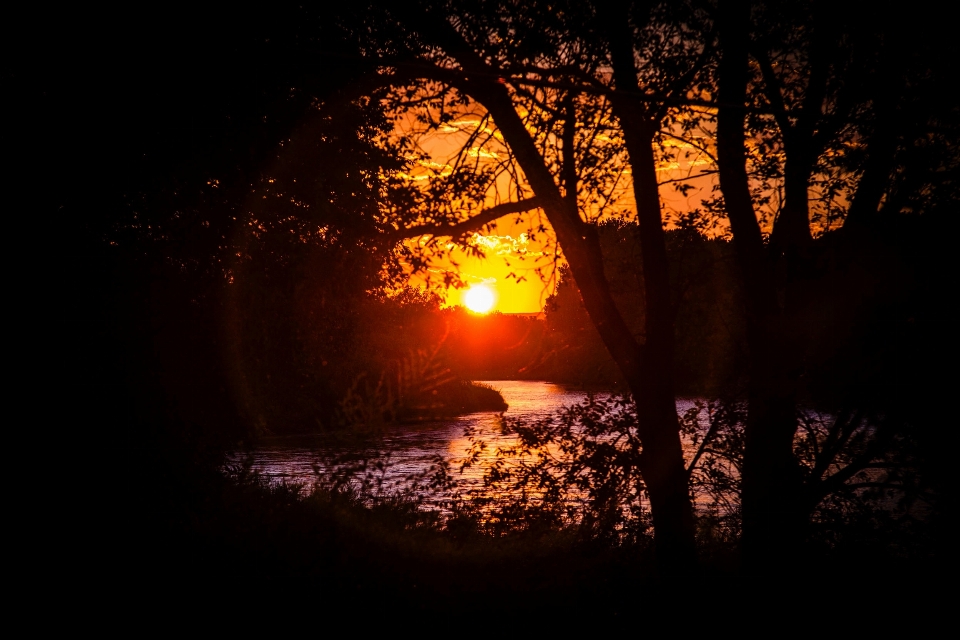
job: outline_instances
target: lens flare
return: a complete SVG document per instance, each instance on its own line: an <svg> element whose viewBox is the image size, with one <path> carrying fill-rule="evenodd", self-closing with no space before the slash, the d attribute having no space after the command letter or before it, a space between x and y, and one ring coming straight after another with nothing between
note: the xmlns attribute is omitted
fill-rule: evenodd
<svg viewBox="0 0 960 640"><path fill-rule="evenodd" d="M463 297L463 302L468 309L477 313L486 313L491 310L494 305L495 299L494 294L490 288L484 285L475 285L466 291Z"/></svg>

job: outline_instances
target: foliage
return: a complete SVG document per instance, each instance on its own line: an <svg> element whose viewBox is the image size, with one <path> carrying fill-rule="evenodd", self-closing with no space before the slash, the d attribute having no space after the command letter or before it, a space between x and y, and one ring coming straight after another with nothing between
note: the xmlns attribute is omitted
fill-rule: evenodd
<svg viewBox="0 0 960 640"><path fill-rule="evenodd" d="M520 420L504 418L504 435L514 436L512 444L498 446L494 459L485 469L482 495L473 500L482 509L493 529L516 526L531 518L550 521L555 525L576 524L585 538L636 544L649 536L649 509L643 506L645 488L636 459L642 452L631 404L625 397L603 398L591 395L584 404L571 407L558 415L527 424ZM487 444L475 439L473 446L463 463L463 468L478 464ZM505 496L500 501L487 496Z"/></svg>
<svg viewBox="0 0 960 640"><path fill-rule="evenodd" d="M402 359L385 363L375 386L371 385L365 372L356 378L339 403L336 419L340 426L367 429L375 429L389 423L423 420L476 411L506 410L507 406L498 392L484 384L458 379L437 355L446 342L442 339L431 351L422 350L412 351Z"/></svg>
<svg viewBox="0 0 960 640"><path fill-rule="evenodd" d="M412 146L441 131L459 137L450 161L420 175L421 204L405 222L405 232L426 234L415 269L427 268L430 254L461 241L467 228L485 229L498 216L525 212L535 234L555 232L582 296L561 283L553 307L554 325L569 322L566 333L555 331L554 359L601 365L598 336L633 394L649 455L636 457L653 492L680 500L682 464L672 409L675 373L688 384L731 396L747 386L743 487L745 528L761 533L749 540L761 558L776 547L787 554L800 543L799 532L813 505L804 496L821 481L804 482L801 460L791 446L799 424L794 418L809 380L809 348L819 330L817 305L827 298L839 263L858 260L843 243L819 242L838 226L851 237L864 237L856 225L912 209L898 193L900 162L925 134L889 115L913 113L913 102L899 99L880 80L887 67L904 83L913 65L883 64L906 50L884 11L862 21L805 1L783 9L770 4L635 3L618 9L587 3L523 7L491 1L473 8L424 1L420 16L401 8L390 11L409 38L386 53L372 36L369 56L382 64L389 110L420 124L402 132ZM683 196L698 192L703 206L671 217L683 232L678 248L700 253L691 271L671 269L663 228L669 217L660 191L669 183ZM735 255L740 270L709 283L725 294L711 297L711 287L689 293L674 278L698 281L699 267ZM947 159L954 145L945 137L936 137L938 169L927 176L942 194L950 191L953 163ZM675 503L669 539L689 538L686 511ZM943 70L934 63L914 67L930 74L917 84L934 87ZM720 371L706 371L703 354L718 344ZM704 230L732 238L730 245L708 245L699 236ZM596 223L622 214L638 225ZM628 237L636 229L643 251L630 251ZM714 331L723 315L736 320L724 331ZM939 122L942 112L920 115L919 122ZM557 267L557 247L546 253ZM931 190L916 183L915 197ZM830 318L831 330L848 328ZM436 241L448 231L451 245Z"/></svg>
<svg viewBox="0 0 960 640"><path fill-rule="evenodd" d="M360 2L331 23L305 9L234 16L239 28L223 28L219 12L200 13L187 34L177 15L159 16L158 37L136 29L81 28L63 17L23 21L41 66L30 79L14 68L14 153L30 174L17 189L38 199L36 219L53 228L51 287L43 313L75 323L52 331L64 398L58 425L107 412L104 431L133 451L124 467L147 488L136 530L150 531L157 513L177 513L162 526L243 527L241 506L222 522L204 520L203 509L174 508L202 499L183 468L213 469L206 439L222 424L233 441L250 431L312 430L349 414L366 423L423 403L442 388L463 408L474 391L457 382L456 351L419 354L450 318L427 296L407 291L391 299L382 292L403 279L398 256L418 271L448 248L442 233L510 200L534 199L533 176L548 198L526 203L532 233L549 241L538 272L549 280L560 261L550 222L573 224L564 251L571 263L598 231L596 256L612 265L606 274L630 333L620 347L643 341L650 308L627 298L648 289L630 224L595 224L608 216L634 215L626 167L644 154L626 153L626 121L613 111L617 95L640 105L653 170L687 162L692 171L663 182L655 176L648 194L672 183L682 195L723 167L711 133L731 103L740 126L735 143L748 148L744 175L763 259L760 269L739 272L769 275L771 309L753 328L785 327L780 344L749 328L754 356L770 353L782 394L768 394L771 369L753 369L750 402L787 399L786 466L800 470L802 498L825 545L837 545L838 529L860 521L875 527L925 520L921 504L945 496L950 463L934 398L951 397L932 359L949 342L947 226L957 204L956 104L941 98L953 79L948 39L899 22L912 17L885 11L854 22L808 3L755 6L742 43L751 56L746 95L716 102L718 61L733 48L726 32L716 41L717 6L692 3L635 4L617 21L604 20L591 3L481 3L473 7L427 2L471 51L482 72L467 74L457 51L430 40L430 22L401 6L370 11ZM452 523L546 531L573 525L588 538L643 546L647 529L636 427L619 408L595 403L543 424L507 426L525 463L518 469L492 467L491 486L533 486L520 503L451 503ZM666 236L667 251L695 257L677 262L675 294L672 326L680 347L672 371L694 383L735 378L738 331L718 328L715 310L744 306L726 275L703 279L701 267L726 259L728 245L681 233ZM740 463L756 454L742 453L747 410L733 402L706 406L679 423L701 454L690 477L712 497L714 531L733 531ZM234 478L239 492L251 491L266 543L253 554L260 559L284 548L271 514L299 509L297 491ZM601 322L585 323L572 277L563 279L556 299L554 349L561 359ZM676 221L682 229L724 233L733 202L726 189ZM791 194L800 194L805 232L818 241L788 256L767 234L788 216ZM631 90L611 76L610 25L625 26L636 67ZM436 131L462 136L455 156L435 167L420 146ZM512 114L538 162L522 164L500 117ZM794 409L806 390L836 417L824 423ZM703 353L719 345L723 368L706 373ZM367 72L381 79L391 73L391 90L363 89ZM397 238L425 226L423 244L396 246ZM449 471L442 468L423 487L448 490ZM536 323L516 321L510 335L537 335ZM493 119L492 89L509 103ZM547 456L551 446L567 447L569 462ZM467 334L476 326L455 317L453 330ZM915 243L905 260L895 249L907 240ZM396 502L396 512L419 517L407 503ZM104 149L102 162L90 162L89 149ZM395 116L414 113L409 130ZM586 293L604 289L581 278ZM183 34L173 51L165 38ZM888 504L888 490L907 500ZM883 266L893 277L872 277Z"/></svg>
<svg viewBox="0 0 960 640"><path fill-rule="evenodd" d="M578 537L611 546L650 545L649 499L635 459L644 452L637 436L635 405L622 395L590 395L585 401L539 421L503 417L503 436L493 444L468 431L472 446L460 464L460 473L474 466L483 471L483 484L476 488L464 483L448 469L432 468L434 483L428 490L447 509L446 519L471 516L482 530L500 535L510 531L557 528L573 530ZM807 534L811 544L852 553L851 539L869 540L875 554L925 556L921 523L933 502L929 486L924 486L915 443L902 440L880 446L873 442L873 432L886 430L896 438L897 429L845 415L832 416L804 410L797 413L798 433L793 448L819 492L811 494L813 516ZM691 497L696 505L700 546L706 553L729 553L739 545L741 526L740 498L747 404L741 401L697 401L681 417ZM886 536L866 523L882 521L890 528Z"/></svg>

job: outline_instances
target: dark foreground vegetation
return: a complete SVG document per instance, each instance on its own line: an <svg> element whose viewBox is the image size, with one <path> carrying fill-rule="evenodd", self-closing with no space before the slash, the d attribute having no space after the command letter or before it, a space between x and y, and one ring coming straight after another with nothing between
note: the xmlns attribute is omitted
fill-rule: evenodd
<svg viewBox="0 0 960 640"><path fill-rule="evenodd" d="M46 576L108 575L118 590L169 582L230 588L293 581L329 605L374 601L381 607L430 611L564 611L575 603L585 616L637 615L639 598L664 584L689 596L695 584L756 584L886 580L892 589L945 570L953 462L948 440L955 394L946 359L955 340L950 298L957 192L956 107L938 101L947 57L935 37L920 42L884 12L868 25L802 7L782 16L763 2L743 16L722 2L664 5L596 22L590 4L519 12L512 24L531 37L515 52L509 38L476 39L516 6L481 6L450 22L439 3L390 13L383 6L333 17L298 9L233 15L228 29L216 14L149 16L156 29L105 31L88 15L22 16L29 28L9 42L15 192L29 194L21 224L45 256L29 267L20 308L34 331L32 430L60 449L49 484L26 501L42 516L36 541ZM508 423L527 465L487 471L488 485L529 489L523 498L481 503L459 495L442 517L424 508L416 494L376 495L325 480L312 492L267 483L241 467L224 470L225 452L251 446L262 436L321 431L375 437L378 425L504 407L496 391L468 381L509 377L543 378L591 386L615 386L628 394L617 411L593 403L537 424ZM399 242L428 228L464 241L461 212L437 203L481 197L497 175L464 163L429 189L416 190L399 178L411 161L411 142L390 138L396 112L484 105L527 181L524 207L544 211L567 262L543 320L440 309L433 295L405 287L406 267L427 272L438 255ZM719 96L710 153L719 187L665 234L658 199L644 201L643 174L657 183L653 161L670 160L658 132L678 122L595 70L632 59L616 42L645 43L659 29L679 29L702 48L658 58L645 82L674 96ZM634 165L634 216L600 223L589 215L612 176L602 171ZM571 155L531 144L526 135L584 145L584 121L622 123L620 143ZM557 65L546 98L509 85L530 59ZM672 408L677 393L712 397L705 433ZM568 65L543 53L568 37L586 57ZM826 54L777 57L784 48L842 45ZM456 470L443 470L422 489L451 489ZM680 436L698 437L695 461L681 456ZM801 78L811 77L823 105L811 107ZM692 508L695 492L706 491L715 510ZM552 445L571 454L559 462L536 453ZM837 29L808 41L810 23ZM602 24L633 25L633 33L606 33ZM823 410L830 420L812 421L809 408ZM587 496L573 512L570 496Z"/></svg>

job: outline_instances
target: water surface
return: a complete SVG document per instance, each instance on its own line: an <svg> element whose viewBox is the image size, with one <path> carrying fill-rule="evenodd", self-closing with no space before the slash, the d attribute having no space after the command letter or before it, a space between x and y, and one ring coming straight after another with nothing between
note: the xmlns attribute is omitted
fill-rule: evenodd
<svg viewBox="0 0 960 640"><path fill-rule="evenodd" d="M267 441L251 452L232 454L229 464L244 463L270 480L301 483L308 491L321 475L329 473L339 464L341 469L352 464L358 468L363 464L385 492L409 486L411 479L431 473L440 462L448 464L463 490L477 489L481 484L483 464L460 470L461 464L474 442L482 439L488 446L479 461L489 463L494 459L498 445L510 445L516 436L502 434L502 417L533 420L550 416L587 398L588 392L543 381L495 380L483 382L500 391L510 408L505 412L480 412L449 419L390 427L372 439L346 441L328 436L278 438ZM680 413L694 406L695 399L678 399L677 406ZM598 392L596 396L609 396L609 392Z"/></svg>

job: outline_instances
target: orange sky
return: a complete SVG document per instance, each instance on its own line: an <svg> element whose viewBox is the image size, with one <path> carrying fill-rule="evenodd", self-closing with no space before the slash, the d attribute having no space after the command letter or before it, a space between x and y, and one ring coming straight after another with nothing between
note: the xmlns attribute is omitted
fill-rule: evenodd
<svg viewBox="0 0 960 640"><path fill-rule="evenodd" d="M482 259L472 256L461 250L455 248L451 255L452 261L458 263L459 269L446 260L435 263L431 275L433 280L442 280L443 269L456 270L463 281L468 284L485 284L494 292L496 300L493 309L505 313L536 313L541 311L548 295L553 291L553 284L542 280L532 269L542 265L544 275L549 279L552 268L550 257L542 255L544 247L539 241L530 241L525 237L528 226L525 221L519 224L515 222L516 216L508 216L499 222L496 235L474 236L475 240L484 246L486 257ZM436 290L443 296L449 306L462 304L462 297L466 289ZM410 284L422 287L425 283L424 276L413 276Z"/></svg>
<svg viewBox="0 0 960 640"><path fill-rule="evenodd" d="M493 290L497 299L493 309L505 313L538 313L556 284L550 279L554 271L551 248L542 244L543 236L552 234L543 214L530 213L522 216L507 216L498 220L495 234L474 235L472 241L484 247L486 255L484 259L474 257L459 249L454 249L449 260L439 260L432 265L431 273L412 276L410 284L424 287L427 276L434 282L442 282L444 270L457 271L466 284L485 284ZM421 136L418 140L420 150L429 157L411 172L411 180L429 179L431 173L444 171L451 157L461 146L466 138L464 126L444 129ZM708 194L715 176L705 176L691 181L697 188L683 196L668 184L661 185L660 194L668 221L672 212L684 212L700 204L700 200ZM691 157L660 167L661 181L680 179L700 172L705 161ZM441 289L433 289L445 298L447 305L462 304L463 289ZM620 188L625 192L616 208L633 210L628 179ZM472 152L496 157L498 138L493 138L489 144ZM526 234L529 229L542 224L548 227L547 233L531 241ZM511 185L498 185L501 200L516 200L516 196L508 194ZM477 119L462 118L460 122L451 124L476 123ZM545 281L532 269L541 266ZM673 147L682 148L682 144L674 143ZM490 194L491 201L499 194Z"/></svg>
<svg viewBox="0 0 960 640"><path fill-rule="evenodd" d="M550 280L553 272L552 248L545 246L539 238L533 241L527 240L526 233L531 226L530 219L537 214L526 214L517 222L518 216L506 216L498 221L496 235L474 236L474 241L482 244L487 256L483 259L474 257L461 250L455 249L450 256L460 267L455 267L451 262L439 261L433 265L432 281L442 280L442 272L446 269L457 271L466 284L485 284L495 292L496 298L494 309L503 313L537 313L541 311L547 298L554 290L555 282ZM667 212L684 212L697 205L712 185L713 176L699 179L694 183L703 183L703 188L691 191L685 198L666 184L660 187L661 198ZM461 304L465 289L435 289L451 306ZM414 275L409 282L416 286L424 286L426 278ZM548 227L547 235L552 234L545 217L540 215L533 226L543 223ZM533 269L540 266L545 282ZM661 173L667 176L680 170L666 170ZM562 256L556 266L562 265Z"/></svg>
<svg viewBox="0 0 960 640"><path fill-rule="evenodd" d="M478 259L456 248L450 256L431 265L432 282L443 282L444 272L456 271L467 284L484 283L495 292L497 299L494 309L506 313L535 313L540 311L556 284L551 278L560 263L552 263L553 248L539 243L543 238L524 241L528 229L544 225L551 232L544 216L535 212L519 216L507 216L498 221L495 235L474 236L472 240L486 248L486 258ZM672 228L676 216L702 206L702 200L713 197L717 181L713 159L716 155L713 119L709 111L688 110L674 114L675 132L664 131L660 141L663 160L658 168L661 183L659 191L666 228ZM398 122L398 129L420 134L415 136L417 151L424 156L416 158L407 178L418 181L449 173L459 152L479 166L500 166L511 156L493 122L480 127L486 113L477 104L451 106L448 115L459 109L459 115L433 128L428 127L409 110ZM532 196L521 175L519 185L504 173L500 173L496 183L486 195L486 206ZM614 181L615 204L600 212L590 210L589 219L598 219L615 209L629 220L634 209L628 168ZM816 233L829 230L830 221L822 223L824 199L815 187L811 187L812 230ZM759 211L763 233L769 232L781 195L774 184L764 211ZM446 290L434 288L451 305L462 304L463 290ZM711 230L705 230L708 235L728 235L728 221L722 217ZM777 151L762 147L749 138L745 141L755 154L764 154L764 160ZM685 196L675 189L677 181L683 181L691 187ZM427 282L423 273L410 279L412 285L422 286ZM593 138L617 145L616 134L611 138L604 135ZM551 133L543 142L547 146L556 145ZM682 127L683 122L696 124L690 131ZM537 266L543 267L542 277L532 271ZM521 252L529 258L524 263L518 260ZM433 110L431 118L437 123L439 113Z"/></svg>

